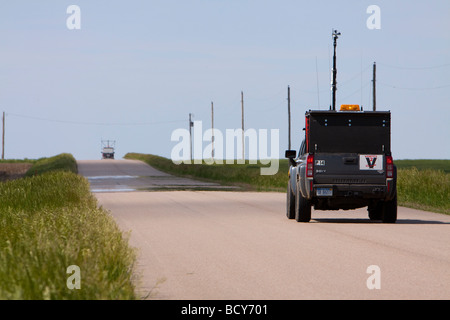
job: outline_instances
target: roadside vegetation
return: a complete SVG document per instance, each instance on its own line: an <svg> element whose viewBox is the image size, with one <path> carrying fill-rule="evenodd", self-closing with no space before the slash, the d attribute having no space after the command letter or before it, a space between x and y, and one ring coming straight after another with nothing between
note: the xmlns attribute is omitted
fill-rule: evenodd
<svg viewBox="0 0 450 320"><path fill-rule="evenodd" d="M420 170L415 167L407 169L398 169L398 180L397 184L399 205L413 208L442 213L450 214L450 174L442 170L424 169Z"/></svg>
<svg viewBox="0 0 450 320"><path fill-rule="evenodd" d="M77 165L75 158L71 154L63 153L64 154L57 155L52 157L39 159L32 162L33 164L31 168L27 171L26 176L31 176L40 174L52 171L64 171L76 173L78 172Z"/></svg>
<svg viewBox="0 0 450 320"><path fill-rule="evenodd" d="M395 160L395 163L398 169L410 169L415 168L420 171L430 169L428 170L433 170L442 171L447 174L449 174L450 172L450 160Z"/></svg>
<svg viewBox="0 0 450 320"><path fill-rule="evenodd" d="M167 158L148 154L128 153L124 158L144 161L159 170L179 176L185 176L217 182L227 185L236 185L241 187L245 190L285 192L287 184L287 176L289 164L287 159L279 159L279 170L277 174L272 176L260 176L261 164L250 164L240 165L236 164L232 165L183 164L177 165ZM450 160L395 160L398 170L398 205L441 213L450 214Z"/></svg>
<svg viewBox="0 0 450 320"><path fill-rule="evenodd" d="M442 213L450 214L450 160L397 160L395 163L398 169L398 200L400 205L413 208Z"/></svg>
<svg viewBox="0 0 450 320"><path fill-rule="evenodd" d="M98 207L95 197L91 194L88 181L75 173L77 171L75 159L70 154L63 154L50 158L36 160L25 178L0 183L0 299L38 300L43 299L54 299L58 300L73 299L136 299L132 278L136 252L128 246L128 240L118 228L111 216L103 209ZM70 289L67 285L67 281L74 271L67 273L67 268L74 265L80 268L80 289Z"/></svg>

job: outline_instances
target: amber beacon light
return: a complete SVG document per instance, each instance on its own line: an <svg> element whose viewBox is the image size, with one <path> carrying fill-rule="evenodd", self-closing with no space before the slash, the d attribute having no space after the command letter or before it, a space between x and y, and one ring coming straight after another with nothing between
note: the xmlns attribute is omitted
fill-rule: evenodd
<svg viewBox="0 0 450 320"><path fill-rule="evenodd" d="M360 111L360 106L358 105L353 105L343 104L342 106L341 104L340 111Z"/></svg>

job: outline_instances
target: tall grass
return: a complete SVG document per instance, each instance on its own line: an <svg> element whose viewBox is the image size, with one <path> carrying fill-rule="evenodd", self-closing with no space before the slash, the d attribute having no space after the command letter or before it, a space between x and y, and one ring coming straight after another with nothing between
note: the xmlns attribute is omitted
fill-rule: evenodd
<svg viewBox="0 0 450 320"><path fill-rule="evenodd" d="M71 172L76 173L78 172L77 165L75 158L70 154L64 153L52 157L46 158L42 158L34 161L32 167L27 171L26 176L31 176L41 174L46 172L55 171L67 171Z"/></svg>
<svg viewBox="0 0 450 320"><path fill-rule="evenodd" d="M121 232L110 215L103 208L98 208L96 200L90 192L88 180L68 170L60 170L45 172L38 170L42 174L0 184L0 299L135 299L134 287L132 279L135 257L135 253L128 245L128 240ZM81 289L69 289L66 283L71 274L67 272L67 268L72 265L79 266L81 273ZM60 166L50 164L47 168L55 168Z"/></svg>
<svg viewBox="0 0 450 320"><path fill-rule="evenodd" d="M398 192L398 201L400 205L426 210L439 212L441 213L450 214L450 175L441 170L426 169L422 170L413 167L409 169L399 169L398 172L397 188Z"/></svg>

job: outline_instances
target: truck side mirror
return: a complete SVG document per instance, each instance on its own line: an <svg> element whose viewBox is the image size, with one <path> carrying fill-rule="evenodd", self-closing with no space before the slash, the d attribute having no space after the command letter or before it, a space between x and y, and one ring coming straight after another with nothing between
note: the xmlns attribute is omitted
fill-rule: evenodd
<svg viewBox="0 0 450 320"><path fill-rule="evenodd" d="M285 158L294 159L296 156L296 150L286 150L285 153Z"/></svg>

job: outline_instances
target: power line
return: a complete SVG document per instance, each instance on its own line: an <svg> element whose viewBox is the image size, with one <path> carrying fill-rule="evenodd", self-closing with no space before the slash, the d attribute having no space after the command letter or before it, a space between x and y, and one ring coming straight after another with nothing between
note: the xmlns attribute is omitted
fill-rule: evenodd
<svg viewBox="0 0 450 320"><path fill-rule="evenodd" d="M372 68L372 64L369 65L365 67L367 68L365 68L357 73L355 75L348 79L340 83L340 85L343 85L354 80L355 79L361 77L361 75L367 71L371 66Z"/></svg>
<svg viewBox="0 0 450 320"><path fill-rule="evenodd" d="M343 81L338 83L340 87L341 86L342 86L358 78L359 78L372 67L372 64L368 65L365 68L353 75L347 79ZM328 88L325 89L317 90L312 90L296 89L297 91L310 94L317 94L318 92L320 93L331 90Z"/></svg>
<svg viewBox="0 0 450 320"><path fill-rule="evenodd" d="M415 88L409 87L402 87L390 84L388 84L384 82L378 81L378 83L384 86L393 88L394 89L408 90L415 91L419 91L432 90L445 88L450 87L450 84L441 85L432 87L420 87L422 88L416 87Z"/></svg>
<svg viewBox="0 0 450 320"><path fill-rule="evenodd" d="M358 93L359 92L363 91L361 90L363 89L370 85L370 81L368 82L360 88L357 89L357 90L342 98L339 98L339 101L342 101Z"/></svg>
<svg viewBox="0 0 450 320"><path fill-rule="evenodd" d="M253 96L247 97L246 95L246 100L250 100L251 101L255 100L260 101L270 100L279 99L285 91L285 89L281 89L280 91L276 93L269 96L261 97L257 97Z"/></svg>
<svg viewBox="0 0 450 320"><path fill-rule="evenodd" d="M415 70L422 70L433 69L449 67L450 65L450 63L446 64L439 65L433 66L415 67L411 67L397 66L381 63L377 62L377 64L387 67L396 69Z"/></svg>
<svg viewBox="0 0 450 320"><path fill-rule="evenodd" d="M77 121L61 120L45 118L25 115L11 113L7 113L8 116L12 116L16 117L42 121L58 123L72 124L77 125L83 125L106 126L136 126L155 125L173 123L177 123L184 122L184 120L165 121L145 122L116 123L96 122L85 122Z"/></svg>

